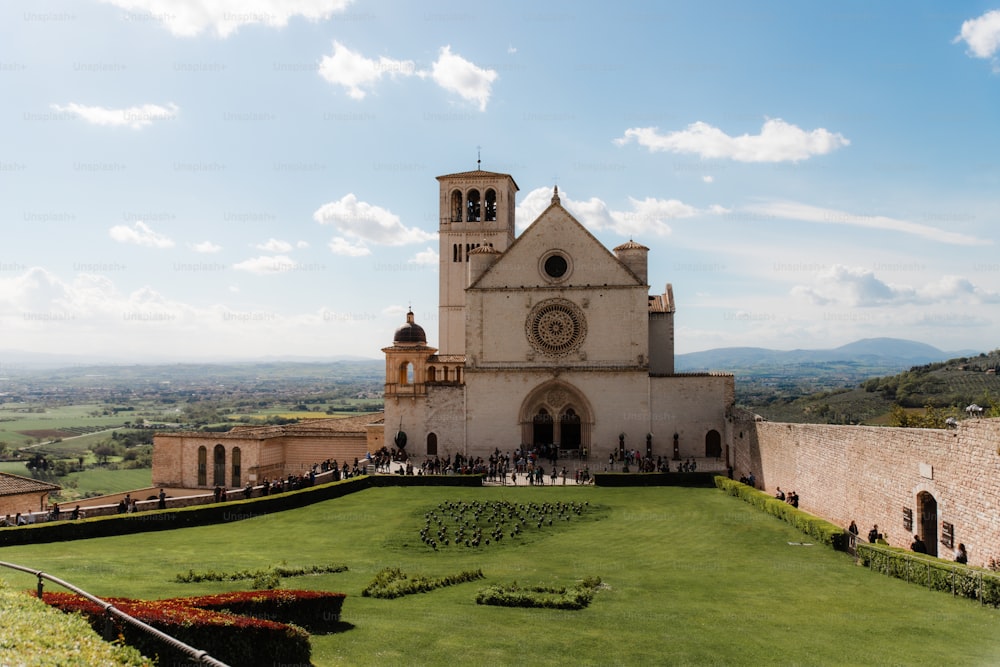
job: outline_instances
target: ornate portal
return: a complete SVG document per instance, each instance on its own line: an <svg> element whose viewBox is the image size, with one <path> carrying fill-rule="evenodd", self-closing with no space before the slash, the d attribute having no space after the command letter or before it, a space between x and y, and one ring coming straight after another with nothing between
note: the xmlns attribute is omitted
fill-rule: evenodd
<svg viewBox="0 0 1000 667"><path fill-rule="evenodd" d="M533 307L528 316L525 324L527 338L533 349L547 356L556 357L563 356L577 350L586 337L586 319L581 309L569 300L558 298L541 301Z"/></svg>

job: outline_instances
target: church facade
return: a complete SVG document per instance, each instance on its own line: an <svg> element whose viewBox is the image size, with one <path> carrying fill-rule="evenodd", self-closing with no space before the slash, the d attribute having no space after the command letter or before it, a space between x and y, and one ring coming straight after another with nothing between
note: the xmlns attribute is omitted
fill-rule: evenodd
<svg viewBox="0 0 1000 667"><path fill-rule="evenodd" d="M384 353L386 362L384 442L403 444L411 457L462 455L474 457L524 448L556 448L564 456L607 462L610 453L626 449L665 458L712 457L729 459L735 378L730 374L675 374L673 339L675 305L670 284L659 294L650 294L648 248L630 240L609 251L562 206L556 188L549 206L518 237L515 233L515 197L518 187L510 175L478 170L438 177L440 217L439 229L440 275L438 348L428 345L426 333L410 312Z"/></svg>

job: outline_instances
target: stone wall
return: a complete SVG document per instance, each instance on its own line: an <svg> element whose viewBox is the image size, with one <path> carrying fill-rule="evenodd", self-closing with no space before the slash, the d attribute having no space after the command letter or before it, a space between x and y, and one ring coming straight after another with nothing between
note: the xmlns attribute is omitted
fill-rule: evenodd
<svg viewBox="0 0 1000 667"><path fill-rule="evenodd" d="M781 423L741 420L733 423L734 477L754 473L757 487L773 494L779 486L786 492L795 490L800 497L800 508L846 527L854 519L863 537L875 523L893 546L908 547L915 533L933 539L933 547L943 558L951 558L953 549L942 543L945 524L953 525L955 545L965 543L971 565L985 565L991 557L1000 557L1000 419L977 419L962 421L957 428L947 430ZM931 497L936 504L936 514L922 527L921 519ZM912 512L912 528L905 527L905 510Z"/></svg>

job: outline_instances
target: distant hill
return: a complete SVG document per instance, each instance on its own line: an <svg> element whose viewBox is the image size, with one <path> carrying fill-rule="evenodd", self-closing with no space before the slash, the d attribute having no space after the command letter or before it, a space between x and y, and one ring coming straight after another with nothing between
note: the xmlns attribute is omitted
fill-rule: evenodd
<svg viewBox="0 0 1000 667"><path fill-rule="evenodd" d="M1000 349L987 353L965 355L944 361L913 365L903 372L877 377L871 377L851 387L836 388L799 396L788 394L781 396L774 392L769 395L761 388L752 386L738 399L742 405L773 421L825 423L852 423L885 424L890 410L896 405L921 413L927 405L943 412L945 416L964 417L964 408L973 402L987 409L1000 407Z"/></svg>
<svg viewBox="0 0 1000 667"><path fill-rule="evenodd" d="M716 370L736 372L741 369L775 366L826 364L832 362L875 364L880 368L903 369L913 365L936 362L969 353L963 352L945 352L933 346L910 340L894 338L871 338L859 340L833 349L797 349L787 351L753 347L720 348L698 352L675 355L675 369L681 372Z"/></svg>

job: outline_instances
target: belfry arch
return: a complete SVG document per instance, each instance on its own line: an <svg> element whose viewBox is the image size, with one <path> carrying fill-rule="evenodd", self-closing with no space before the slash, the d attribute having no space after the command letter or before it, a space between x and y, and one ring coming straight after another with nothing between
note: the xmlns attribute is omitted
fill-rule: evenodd
<svg viewBox="0 0 1000 667"><path fill-rule="evenodd" d="M576 387L562 381L552 380L537 387L528 394L522 403L519 416L523 443L529 446L557 445L560 449L591 449L591 435L594 423L594 412L588 400Z"/></svg>

